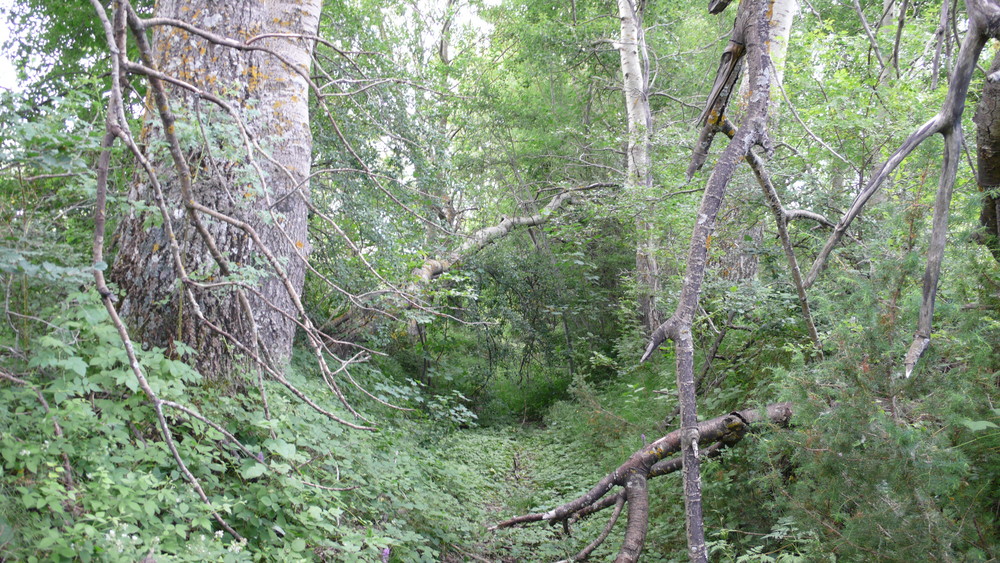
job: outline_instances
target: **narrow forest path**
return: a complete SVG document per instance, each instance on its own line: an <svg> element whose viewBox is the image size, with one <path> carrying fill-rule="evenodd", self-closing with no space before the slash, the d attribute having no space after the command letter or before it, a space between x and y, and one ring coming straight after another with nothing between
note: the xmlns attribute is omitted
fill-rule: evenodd
<svg viewBox="0 0 1000 563"><path fill-rule="evenodd" d="M469 490L476 492L475 507L469 506L469 516L479 518L483 533L464 545L454 545L444 562L473 561L510 562L554 561L570 557L585 545L594 534L606 523L601 516L581 523L574 527L572 537L565 537L561 528L537 524L492 532L486 530L490 525L515 515L546 510L582 493L604 474L598 455L579 441L564 441L562 433L552 429L513 426L461 430L443 440L439 450L451 461L468 466ZM609 554L595 554L594 560L606 560Z"/></svg>

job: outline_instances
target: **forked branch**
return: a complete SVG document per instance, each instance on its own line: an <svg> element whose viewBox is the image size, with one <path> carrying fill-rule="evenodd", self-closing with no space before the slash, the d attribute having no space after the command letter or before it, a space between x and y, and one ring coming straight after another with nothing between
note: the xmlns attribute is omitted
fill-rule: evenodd
<svg viewBox="0 0 1000 563"><path fill-rule="evenodd" d="M648 520L648 496L645 483L650 479L680 470L682 466L681 457L670 457L681 451L684 436L690 434L683 429L678 429L662 437L635 453L625 462L601 479L586 493L545 513L528 514L508 519L493 526L492 530L511 527L533 522L571 523L609 507L616 506L616 513L612 518L612 523L617 519L623 503L629 504L629 522L617 561L635 561L640 551ZM696 431L699 446L704 446L702 457L715 457L724 449L739 443L756 424L763 423L786 426L794 413L790 403L776 403L761 409L746 409L696 424ZM603 532L600 536L573 559L578 561L591 553L607 534Z"/></svg>
<svg viewBox="0 0 1000 563"><path fill-rule="evenodd" d="M923 282L923 295L917 328L911 345L904 359L905 377L909 377L930 342L934 304L946 240L949 208L955 181L962 140L961 121L973 72L986 41L1000 36L1000 3L995 0L967 0L969 29L962 43L945 102L938 113L910 135L877 171L836 226L814 262L804 282L806 288L811 286L825 267L832 251L839 242L854 219L859 215L873 195L896 168L916 147L935 134L942 134L945 142L943 162L935 204L932 230Z"/></svg>

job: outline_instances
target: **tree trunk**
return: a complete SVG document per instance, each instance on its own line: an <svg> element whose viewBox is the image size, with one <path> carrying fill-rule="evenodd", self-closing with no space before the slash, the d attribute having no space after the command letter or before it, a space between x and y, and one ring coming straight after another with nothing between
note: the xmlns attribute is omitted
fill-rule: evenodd
<svg viewBox="0 0 1000 563"><path fill-rule="evenodd" d="M698 305L706 268L709 238L712 234L725 193L735 170L755 145L762 144L768 151L772 150L766 131L767 114L769 99L771 62L767 53L768 30L767 7L763 0L748 0L740 4L733 36L742 35L752 89L746 114L741 125L720 157L708 180L697 215L688 255L684 281L674 315L652 333L642 361L648 359L668 337L675 342L676 370L683 439L683 474L689 555L692 562L708 561L702 517L698 447L698 437L691 329ZM723 92L731 86L729 64L725 57L713 92ZM715 111L717 101L710 98L704 118L721 117L722 113Z"/></svg>
<svg viewBox="0 0 1000 563"><path fill-rule="evenodd" d="M641 22L642 4L633 0L617 0L622 33L618 47L620 56L628 126L627 154L627 171L624 189L626 193L635 195L638 201L642 201L651 193L652 181L650 154L650 139L652 120L648 98L648 79L646 65L645 41ZM661 324L662 320L657 309L656 296L660 288L659 268L656 256L657 237L648 217L651 211L640 204L636 222L637 239L636 258L636 278L639 312L644 331L650 333Z"/></svg>
<svg viewBox="0 0 1000 563"><path fill-rule="evenodd" d="M180 86L167 85L169 104L178 121L164 125L150 113L141 134L146 155L158 173L185 271L177 271L149 181L137 180L128 197L140 205L122 221L117 232L119 252L110 274L122 292L121 310L135 336L146 344L176 351L176 341L196 349L195 365L206 377L227 377L239 363L237 352L217 330L197 322L193 312L197 306L208 321L278 365L289 357L295 326L294 296L271 265L262 261L263 252L238 225L194 211L193 202L248 225L276 258L295 292L302 290L307 252L307 196L312 144L308 112L308 81L298 73L308 71L313 41L280 36L252 41L253 49L222 46L172 25L156 25L151 38L153 62L159 71L228 101L241 115L248 134L267 154L247 154L234 119ZM304 2L244 0L225 2L161 0L156 3L156 17L179 20L240 44L262 34L316 35L321 4L318 0ZM190 172L163 150L164 126L180 138ZM226 282L240 282L251 288L242 307L236 285ZM187 173L190 177L190 202L180 196ZM186 298L181 286L194 289L195 304Z"/></svg>
<svg viewBox="0 0 1000 563"><path fill-rule="evenodd" d="M983 228L975 236L977 241L987 246L996 260L1000 261L1000 194L1000 126L1000 83L988 81L984 86L983 94L974 118L977 128L978 182L979 188L983 193L980 221ZM990 74L1000 71L1000 54L991 65Z"/></svg>
<svg viewBox="0 0 1000 563"><path fill-rule="evenodd" d="M747 209L745 203L736 198L730 198L725 204L722 214L725 219L724 224L732 226L732 230L722 229L714 239L715 248L723 253L711 264L718 267L723 278L729 281L738 282L755 279L758 273L759 259L756 253L748 251L747 246L758 247L763 239L763 224L747 224L747 220L739 215ZM789 34L798 5L797 0L769 0L768 15L768 40L766 44L774 72L770 73L771 93L769 112L772 116L780 102ZM740 86L735 122L739 122L739 117L748 105L751 91L748 80L743 80ZM750 184L746 182L735 185L732 190L734 194L749 194Z"/></svg>
<svg viewBox="0 0 1000 563"><path fill-rule="evenodd" d="M798 10L798 0L769 0L768 15L768 34L767 49L774 71L770 76L771 86L770 113L773 114L779 105L782 97L780 91L783 81L790 31L795 15ZM740 88L740 108L744 108L749 102L750 89L747 81L743 81Z"/></svg>

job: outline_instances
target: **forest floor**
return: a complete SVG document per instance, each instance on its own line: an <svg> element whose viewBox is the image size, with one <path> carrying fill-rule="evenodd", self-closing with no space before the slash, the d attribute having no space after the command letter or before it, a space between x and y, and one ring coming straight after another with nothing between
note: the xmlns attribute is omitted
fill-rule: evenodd
<svg viewBox="0 0 1000 563"><path fill-rule="evenodd" d="M588 490L604 473L602 460L579 441L564 441L565 433L556 428L542 428L526 426L509 426L465 430L457 432L445 440L441 449L452 460L466 465L475 491L479 497L478 506L469 510L470 517L474 515L480 520L483 532L479 538L469 538L468 544L452 546L453 550L442 560L451 563L474 561L505 562L550 561L571 557L586 545L596 533L592 528L599 529L605 525L604 518L599 517L577 524L571 537L566 537L561 528L538 523L512 529L489 531L489 527L512 516L548 510Z"/></svg>

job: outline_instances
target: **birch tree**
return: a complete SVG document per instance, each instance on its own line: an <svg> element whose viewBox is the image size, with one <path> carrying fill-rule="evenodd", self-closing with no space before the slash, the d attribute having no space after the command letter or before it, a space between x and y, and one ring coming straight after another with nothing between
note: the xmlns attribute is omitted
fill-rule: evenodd
<svg viewBox="0 0 1000 563"><path fill-rule="evenodd" d="M618 12L621 28L621 34L617 47L620 55L627 126L625 192L639 195L640 201L651 192L653 184L650 155L650 139L652 127L652 115L649 104L649 79L648 58L642 21L644 0L618 0ZM640 318L645 331L649 333L657 327L661 321L657 307L657 294L660 288L660 273L656 255L657 237L650 220L651 210L647 209L638 212L636 220L637 243L636 254L636 280Z"/></svg>

